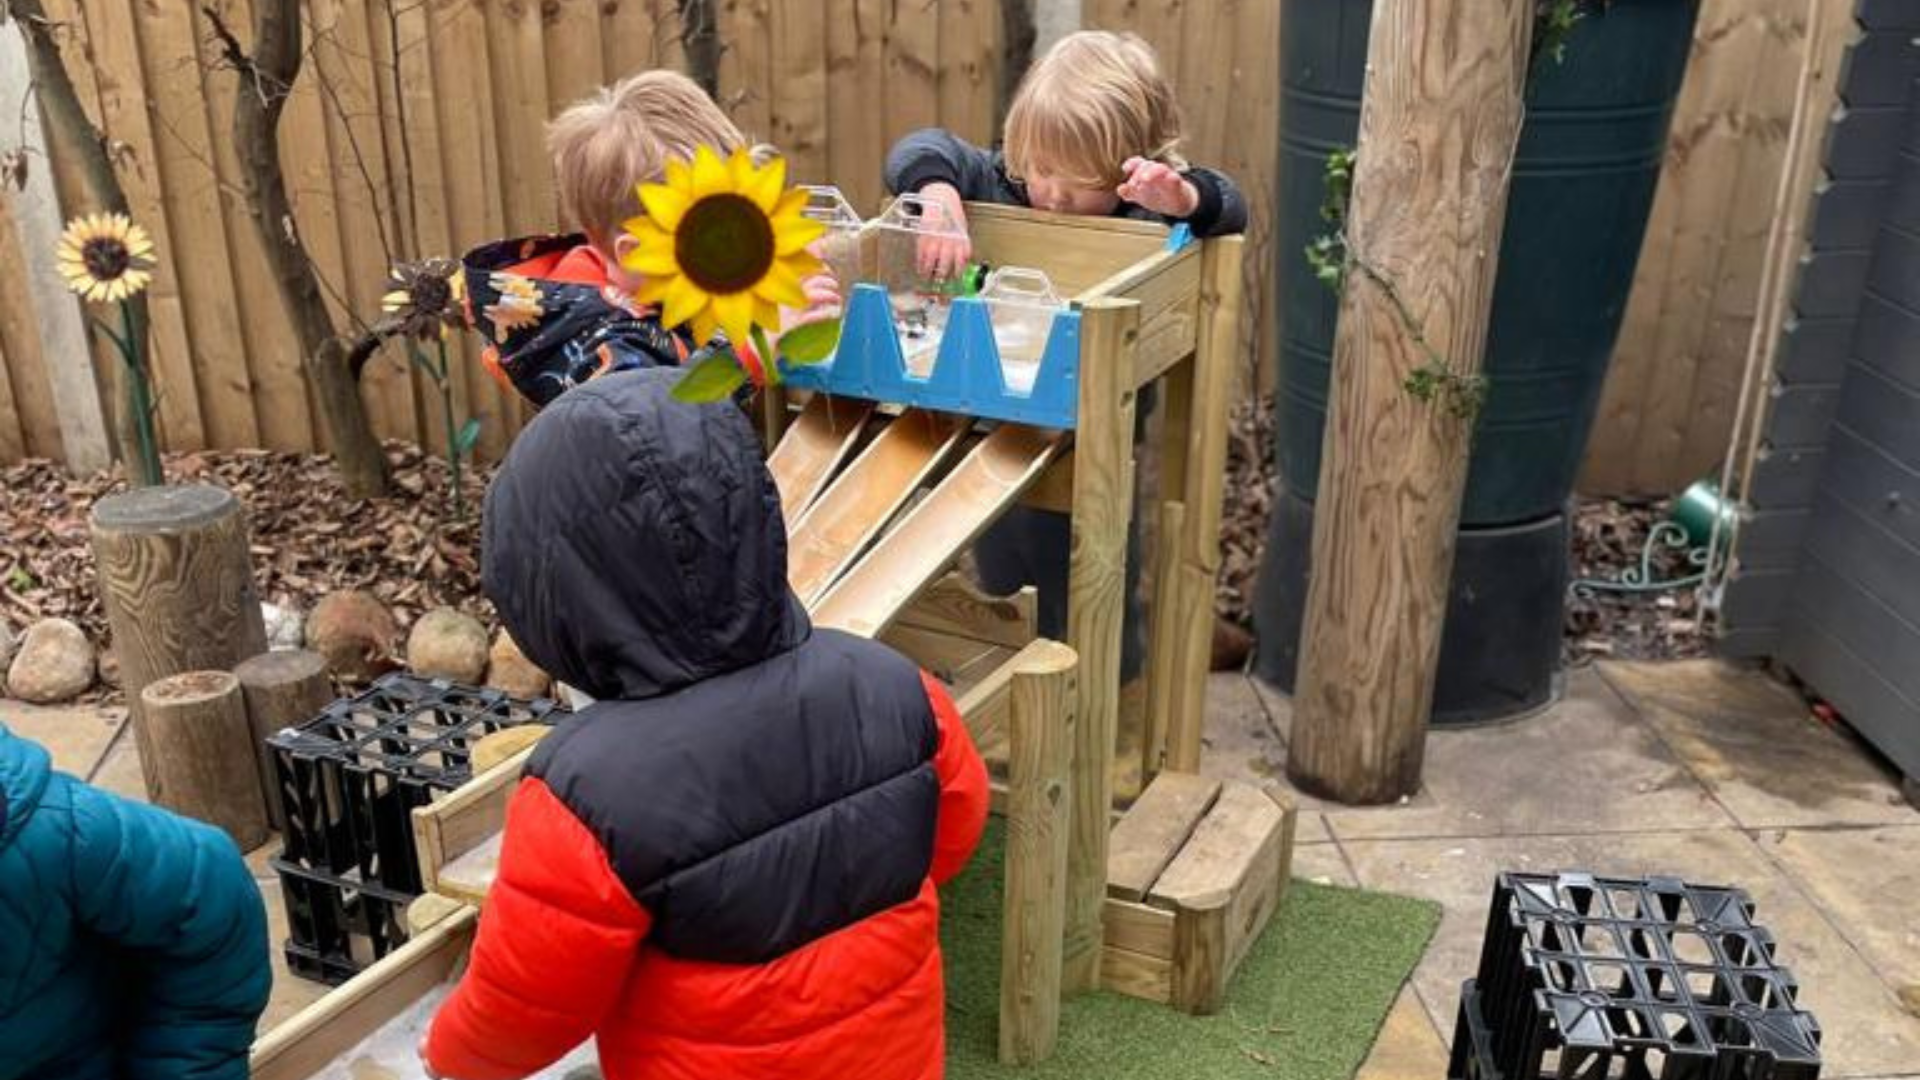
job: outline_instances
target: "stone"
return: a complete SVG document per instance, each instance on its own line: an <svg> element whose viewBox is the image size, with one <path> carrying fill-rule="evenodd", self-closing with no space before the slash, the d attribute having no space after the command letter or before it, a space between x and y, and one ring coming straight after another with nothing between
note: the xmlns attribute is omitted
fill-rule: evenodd
<svg viewBox="0 0 1920 1080"><path fill-rule="evenodd" d="M74 698L93 684L96 670L95 651L82 630L70 620L58 618L40 620L27 630L8 669L8 689L13 696L34 704L50 704Z"/></svg>
<svg viewBox="0 0 1920 1080"><path fill-rule="evenodd" d="M330 593L317 603L306 621L306 645L326 658L329 669L336 677L349 682L364 682L393 669L400 636L399 628L390 612L373 595L356 589Z"/></svg>
<svg viewBox="0 0 1920 1080"><path fill-rule="evenodd" d="M11 628L4 620L0 620L0 670L4 670L10 663L17 645L17 640Z"/></svg>
<svg viewBox="0 0 1920 1080"><path fill-rule="evenodd" d="M296 608L263 602L261 606L263 619L270 650L292 650L304 647L304 620Z"/></svg>
<svg viewBox="0 0 1920 1080"><path fill-rule="evenodd" d="M527 658L507 631L503 629L496 636L490 650L485 684L515 697L531 699L545 696L549 693L551 682L549 675Z"/></svg>
<svg viewBox="0 0 1920 1080"><path fill-rule="evenodd" d="M451 608L438 608L425 613L414 625L408 638L407 649L408 668L422 676L447 679L464 684L478 684L485 675L488 662L488 646L485 628L474 618Z"/></svg>
<svg viewBox="0 0 1920 1080"><path fill-rule="evenodd" d="M99 651L97 665L97 672L100 682L116 689L121 688L121 670L117 655L110 646Z"/></svg>

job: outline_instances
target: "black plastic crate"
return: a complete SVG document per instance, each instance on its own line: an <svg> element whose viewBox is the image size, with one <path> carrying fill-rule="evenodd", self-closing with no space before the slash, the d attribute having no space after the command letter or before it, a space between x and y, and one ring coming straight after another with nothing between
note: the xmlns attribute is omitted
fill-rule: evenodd
<svg viewBox="0 0 1920 1080"><path fill-rule="evenodd" d="M1799 987L1789 970L1777 964L1774 936L1753 920L1754 905L1742 890L1694 886L1671 878L1623 879L1582 874L1507 874L1497 880L1478 972L1463 990L1450 1074L1458 1080L1497 1078L1501 1080L1811 1080L1819 1075L1819 1028L1814 1018L1798 1006Z"/></svg>
<svg viewBox="0 0 1920 1080"><path fill-rule="evenodd" d="M287 821L281 858L292 865L414 896L421 887L411 820L411 811L470 778L469 756L475 743L494 731L529 723L549 723L567 710L552 699L517 700L499 691L404 674L390 674L360 694L334 702L298 728L284 730L269 738Z"/></svg>
<svg viewBox="0 0 1920 1080"><path fill-rule="evenodd" d="M405 910L413 897L353 878L341 877L304 868L277 858L269 862L279 876L290 933L284 945L289 970L303 978L338 986L392 950L406 939Z"/></svg>

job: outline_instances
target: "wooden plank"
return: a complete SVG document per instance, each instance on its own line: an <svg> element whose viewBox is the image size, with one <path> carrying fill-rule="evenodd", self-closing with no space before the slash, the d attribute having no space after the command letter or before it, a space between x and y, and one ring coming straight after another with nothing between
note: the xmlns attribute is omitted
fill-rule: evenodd
<svg viewBox="0 0 1920 1080"><path fill-rule="evenodd" d="M352 299L335 187L336 168L328 147L329 121L310 52L287 100L280 122L282 168L293 209L293 223L307 251L320 287L321 297L337 333L354 334L366 326L379 304L376 297L372 307L357 307ZM315 405L313 429L316 449L332 451L328 430Z"/></svg>
<svg viewBox="0 0 1920 1080"><path fill-rule="evenodd" d="M996 136L996 101L1002 54L997 44L1001 39L1001 4L996 0L943 0L938 4L939 30L939 61L937 75L939 125L978 145L992 145Z"/></svg>
<svg viewBox="0 0 1920 1080"><path fill-rule="evenodd" d="M955 449L967 426L948 415L913 409L893 420L792 525L788 545L788 581L803 604L814 605Z"/></svg>
<svg viewBox="0 0 1920 1080"><path fill-rule="evenodd" d="M167 222L154 134L148 114L148 92L142 71L132 0L105 0L89 23L94 78L100 93L101 121L108 137L126 148L116 168L133 218L146 229L156 245L154 280L146 293L151 329L148 354L160 439L165 448L180 451L204 449L206 445L172 236Z"/></svg>
<svg viewBox="0 0 1920 1080"><path fill-rule="evenodd" d="M1172 962L1168 959L1149 956L1110 946L1099 949L1099 984L1102 988L1155 1002L1166 1002L1171 998L1172 976Z"/></svg>
<svg viewBox="0 0 1920 1080"><path fill-rule="evenodd" d="M555 227L578 228L578 223L560 221L550 162L543 139L531 137L531 133L542 129L549 116L563 110L571 100L547 100L547 67L538 10L536 5L509 5L503 10L494 10L487 19L488 51L496 94L492 103L496 130L521 134L501 142L498 160L507 231L515 235L526 235Z"/></svg>
<svg viewBox="0 0 1920 1080"><path fill-rule="evenodd" d="M683 37L684 25L679 13L681 0L650 0L654 16L654 66L682 71L686 70L685 51Z"/></svg>
<svg viewBox="0 0 1920 1080"><path fill-rule="evenodd" d="M423 886L427 891L449 891L440 887L440 878L450 864L486 843L504 828L508 802L533 752L531 745L479 774L442 799L413 810L412 823ZM460 884L471 894L484 892L491 879L467 873Z"/></svg>
<svg viewBox="0 0 1920 1080"><path fill-rule="evenodd" d="M1071 514L1073 475L1073 454L1070 448L1057 456L1041 477L1022 497L1021 505L1062 514Z"/></svg>
<svg viewBox="0 0 1920 1080"><path fill-rule="evenodd" d="M608 81L604 70L603 49L602 0L549 0L537 6L545 49L547 82L545 96L554 112L594 91ZM528 139L538 144L543 140Z"/></svg>
<svg viewBox="0 0 1920 1080"><path fill-rule="evenodd" d="M24 425L19 422L21 414L11 386L4 316L0 316L0 464L14 464L26 456ZM7 216L4 206L0 206L0 222ZM9 250L0 245L0 251Z"/></svg>
<svg viewBox="0 0 1920 1080"><path fill-rule="evenodd" d="M1083 306L1081 379L1074 482L1067 642L1081 656L1081 699L1076 744L1075 831L1065 984L1074 991L1098 986L1101 906L1106 894L1109 810L1112 802L1112 767L1117 729L1126 539L1132 511L1134 395L1126 388L1138 326L1138 302L1096 298Z"/></svg>
<svg viewBox="0 0 1920 1080"><path fill-rule="evenodd" d="M1241 19L1240 8L1253 4L1270 4L1270 0L1212 0L1206 3L1187 2L1177 14L1170 10L1158 24L1178 36L1177 52L1172 42L1159 50L1181 109L1184 139L1189 153L1203 155L1203 160L1217 161L1231 134L1227 125L1235 40L1232 36Z"/></svg>
<svg viewBox="0 0 1920 1080"><path fill-rule="evenodd" d="M477 912L468 907L445 918L255 1041L250 1058L250 1080L308 1080L452 975L471 946L477 923Z"/></svg>
<svg viewBox="0 0 1920 1080"><path fill-rule="evenodd" d="M1104 919L1106 930L1105 947L1161 959L1172 959L1175 916L1173 912L1141 903L1109 898L1104 904Z"/></svg>
<svg viewBox="0 0 1920 1080"><path fill-rule="evenodd" d="M788 0L713 0L718 12L717 24L722 46L720 57L717 100L751 142L767 139L772 129L772 103L776 92L771 80L771 10L773 3Z"/></svg>
<svg viewBox="0 0 1920 1080"><path fill-rule="evenodd" d="M1199 1014L1218 1011L1228 980L1279 902L1290 856L1293 821L1284 807L1250 784L1229 783L1213 809L1155 887L1150 899L1175 907L1174 1005Z"/></svg>
<svg viewBox="0 0 1920 1080"><path fill-rule="evenodd" d="M247 447L263 445L254 400L254 380L235 278L239 268L230 251L221 182L214 172L206 97L195 59L196 28L191 5L139 4L133 7L145 76L143 90L156 135L157 189L164 193L170 244L179 285L207 443L216 447ZM225 142L230 125L231 111L219 130ZM235 79L232 72L221 72L222 79Z"/></svg>
<svg viewBox="0 0 1920 1080"><path fill-rule="evenodd" d="M1163 772L1156 775L1112 831L1107 864L1107 896L1128 901L1144 901L1221 794L1221 781L1187 773Z"/></svg>
<svg viewBox="0 0 1920 1080"><path fill-rule="evenodd" d="M1133 382L1136 387L1155 379L1194 350L1199 334L1198 325L1202 279L1203 245L1193 244L1176 251L1159 251L1129 266L1086 290L1081 296L1108 296L1139 301L1141 326Z"/></svg>
<svg viewBox="0 0 1920 1080"><path fill-rule="evenodd" d="M880 203L882 166L891 136L905 135L905 131L891 132L883 123L882 111L875 104L884 98L885 0L828 0L824 19L833 29L826 40L828 134L828 173L833 183L841 188L851 204L864 216L876 213Z"/></svg>
<svg viewBox="0 0 1920 1080"><path fill-rule="evenodd" d="M1029 209L971 203L966 208L976 258L995 266L1023 266L1045 270L1059 295L1092 300L1082 294L1164 248L1167 229L1154 223L1054 214Z"/></svg>
<svg viewBox="0 0 1920 1080"><path fill-rule="evenodd" d="M79 302L66 288L56 266L57 241L63 229L62 213L48 169L39 111L24 104L30 89L24 37L17 25L0 26L0 115L20 118L24 145L38 151L31 161L24 190L8 192L8 214L15 236L14 250L24 267L5 275L23 280L26 314L37 323L39 385L46 388L60 454L70 470L82 475L106 468L112 461L94 368L70 359L88 355L88 338ZM25 373L29 353L22 347L17 375ZM43 444L51 440L47 431L34 440ZM25 334L16 332L8 340L20 342Z"/></svg>
<svg viewBox="0 0 1920 1080"><path fill-rule="evenodd" d="M916 129L940 124L937 78L940 24L934 4L924 0L892 0L888 3L885 40L885 91L879 108L888 137L898 137Z"/></svg>
<svg viewBox="0 0 1920 1080"><path fill-rule="evenodd" d="M656 24L656 14L652 0L602 0L602 69L607 82L612 83L657 66L658 37L661 31Z"/></svg>
<svg viewBox="0 0 1920 1080"><path fill-rule="evenodd" d="M827 47L829 37L845 31L824 19L818 3L813 0L773 0L769 16L769 86L775 90L770 101L768 139L788 158L788 182L831 183L834 178L829 170Z"/></svg>
<svg viewBox="0 0 1920 1080"><path fill-rule="evenodd" d="M999 1059L1006 1064L1030 1064L1046 1059L1052 1052L1058 1035L1068 847L1071 834L1070 807L1064 797L1070 778L1077 658L1065 645L1039 641L1021 653L1012 678L1010 715L1011 741L1006 818L1006 851L1000 986Z"/></svg>
<svg viewBox="0 0 1920 1080"><path fill-rule="evenodd" d="M458 0L433 6L427 28L432 57L419 74L428 79L437 118L437 139L442 169L441 191L447 215L449 245L436 250L458 252L504 234L503 202L496 169L496 122L490 110L473 107L473 101L492 99L491 73L486 64L468 64L467 59L486 55L488 47L483 0ZM476 417L482 424L476 453L482 458L498 460L507 445L512 414L504 388L488 374L478 355L483 345L477 334L463 334L449 344L456 422ZM443 446L446 433L441 429L433 441ZM517 140L531 134L508 128Z"/></svg>
<svg viewBox="0 0 1920 1080"><path fill-rule="evenodd" d="M955 695L962 695L979 683L1015 651L1007 647L926 627L897 622L880 635L879 640L907 656L926 671L950 686Z"/></svg>
<svg viewBox="0 0 1920 1080"><path fill-rule="evenodd" d="M1171 607L1176 651L1170 678L1175 691L1166 714L1166 767L1193 771L1199 769L1214 613L1215 585L1221 562L1219 535L1225 497L1225 473L1230 404L1236 379L1238 329L1241 324L1244 241L1237 236L1205 241L1199 307L1199 331L1191 377L1191 400L1184 423L1176 428L1170 412L1167 430L1187 433L1185 453L1175 457L1184 465L1184 509L1179 536L1179 570L1175 579L1160 584L1156 603Z"/></svg>
<svg viewBox="0 0 1920 1080"><path fill-rule="evenodd" d="M497 832L482 840L479 844L449 861L441 868L434 885L436 892L467 903L478 904L484 901L487 892L496 876L505 832Z"/></svg>
<svg viewBox="0 0 1920 1080"><path fill-rule="evenodd" d="M825 394L816 394L787 428L766 461L780 494L784 520L794 524L826 487L836 470L856 443L873 413L872 403L854 400L836 401Z"/></svg>
<svg viewBox="0 0 1920 1080"><path fill-rule="evenodd" d="M1236 781L1224 784L1210 810L1151 889L1147 899L1178 911L1215 907L1228 903L1261 864L1263 847L1277 843L1286 816L1283 807L1254 785Z"/></svg>
<svg viewBox="0 0 1920 1080"><path fill-rule="evenodd" d="M815 624L870 637L878 634L921 589L950 565L956 556L1036 478L1061 443L1062 434L1014 424L1002 424L968 454L930 494L874 546L873 551L824 595L813 611Z"/></svg>
<svg viewBox="0 0 1920 1080"><path fill-rule="evenodd" d="M1249 221L1242 253L1242 293L1247 299L1239 314L1239 352L1234 390L1236 396L1253 391L1263 402L1277 383L1278 291L1271 286L1274 266L1274 212L1279 133L1278 118L1272 104L1274 79L1281 63L1281 4L1240 0L1237 21L1231 32L1235 51L1225 106L1226 124L1223 146L1196 145L1203 164L1215 165L1237 180L1248 203Z"/></svg>
<svg viewBox="0 0 1920 1080"><path fill-rule="evenodd" d="M1180 577L1180 536L1185 515L1184 503L1168 499L1159 504L1159 521L1152 555L1156 602L1149 613L1146 729L1141 746L1142 778L1151 779L1165 767L1169 721L1179 689L1176 676L1182 646L1178 638L1181 624L1176 602ZM1170 466L1164 476L1173 473ZM1170 422L1166 430L1174 430Z"/></svg>
<svg viewBox="0 0 1920 1080"><path fill-rule="evenodd" d="M312 450L318 447L303 361L303 350L284 307L243 190L243 174L231 134L240 75L220 59L211 24L201 5L185 5L192 13L195 51L167 53L160 63L182 64L186 55L198 55L199 98L211 136L211 156L233 274L232 291L219 299L229 310L228 318L238 316L251 383L253 409L259 423L259 445L279 450ZM252 20L250 0L211 0L211 5L244 44L252 41ZM297 139L319 137L319 133L298 133L283 123L279 136L284 147Z"/></svg>
<svg viewBox="0 0 1920 1080"><path fill-rule="evenodd" d="M1014 649L1022 648L1035 639L1037 618L1037 593L1029 586L1008 597L988 596L960 574L948 574L927 587L899 616L898 625L911 626Z"/></svg>
<svg viewBox="0 0 1920 1080"><path fill-rule="evenodd" d="M22 455L62 460L61 435L41 349L38 315L32 297L27 273L0 274L0 352L6 352L6 372L10 398L19 411L9 414L14 420L0 419L0 425L16 431ZM0 255L12 256L21 250L14 222L13 199L0 200Z"/></svg>

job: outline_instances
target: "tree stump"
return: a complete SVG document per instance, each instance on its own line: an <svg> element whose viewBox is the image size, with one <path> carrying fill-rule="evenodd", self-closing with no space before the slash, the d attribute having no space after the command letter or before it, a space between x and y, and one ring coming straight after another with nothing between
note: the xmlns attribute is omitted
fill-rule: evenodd
<svg viewBox="0 0 1920 1080"><path fill-rule="evenodd" d="M259 779L273 829L286 832L285 811L268 739L281 729L296 726L311 719L333 701L335 696L324 656L308 650L276 650L253 656L233 669L241 685Z"/></svg>
<svg viewBox="0 0 1920 1080"><path fill-rule="evenodd" d="M151 770L163 795L155 803L224 829L244 853L267 840L267 813L258 779L243 695L238 677L223 671L194 671L171 676L149 684L140 694L152 748Z"/></svg>
<svg viewBox="0 0 1920 1080"><path fill-rule="evenodd" d="M91 532L100 592L106 610L149 798L166 806L165 792L152 765L154 750L144 715L143 690L156 680L188 670L230 670L243 659L267 651L264 623L251 572L245 510L231 492L216 486L197 484L145 488L111 496L96 502L91 515Z"/></svg>

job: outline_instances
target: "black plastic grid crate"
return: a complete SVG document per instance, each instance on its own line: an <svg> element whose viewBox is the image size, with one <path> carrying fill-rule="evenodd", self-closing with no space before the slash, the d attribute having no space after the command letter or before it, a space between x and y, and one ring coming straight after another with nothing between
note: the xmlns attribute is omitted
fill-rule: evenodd
<svg viewBox="0 0 1920 1080"><path fill-rule="evenodd" d="M1789 970L1776 964L1774 937L1753 920L1754 905L1742 890L1694 886L1671 878L1625 879L1574 873L1548 875L1507 873L1496 882L1478 974L1463 991L1451 1072L1455 1078L1591 1080L1810 1080L1819 1074L1819 1027L1812 1016L1799 1008L1797 983Z"/></svg>
<svg viewBox="0 0 1920 1080"><path fill-rule="evenodd" d="M382 677L366 692L334 702L298 728L284 730L269 738L287 822L281 858L293 865L414 895L421 887L411 820L411 811L470 778L469 756L475 743L489 733L528 723L549 723L566 708L551 699L518 700L498 691L403 674Z"/></svg>
<svg viewBox="0 0 1920 1080"><path fill-rule="evenodd" d="M307 979L338 986L392 950L406 939L404 911L413 898L366 882L307 869L276 858L269 863L279 876L290 934L283 947L290 972Z"/></svg>

